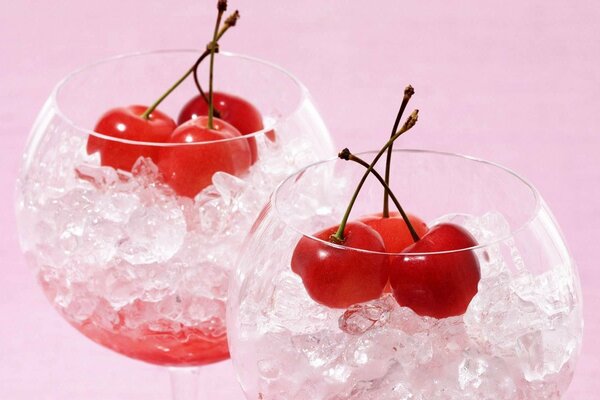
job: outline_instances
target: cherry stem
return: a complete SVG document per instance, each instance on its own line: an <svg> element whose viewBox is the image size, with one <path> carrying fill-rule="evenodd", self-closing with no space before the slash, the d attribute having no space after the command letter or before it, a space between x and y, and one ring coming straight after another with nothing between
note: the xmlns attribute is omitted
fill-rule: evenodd
<svg viewBox="0 0 600 400"><path fill-rule="evenodd" d="M201 62L197 62L194 67L193 72L193 78L196 86L199 91L201 96L205 100L206 104L210 104L210 101L208 97L200 85L198 78L198 68ZM213 108L213 113L215 117L220 118L220 113L214 106ZM210 54L210 47L212 44L212 42L207 45L207 54ZM219 52L219 47L217 43L217 46L215 50L215 54Z"/></svg>
<svg viewBox="0 0 600 400"><path fill-rule="evenodd" d="M240 17L240 12L237 10L229 16L224 22L223 27L219 33L217 40L219 40L228 29L236 25L237 21ZM200 61L194 66L193 76L194 82L200 94L206 103L206 104L210 104L210 100L201 86L198 77L198 66L200 65ZM218 118L220 117L220 113L217 108L213 106L214 116ZM219 53L219 47L218 45L214 52ZM212 42L207 45L207 49L210 49Z"/></svg>
<svg viewBox="0 0 600 400"><path fill-rule="evenodd" d="M404 96L393 126L390 137L394 135L398 128L401 119L408 103L410 99L414 93L414 88L409 84L404 91ZM393 149L393 145L388 148L387 152L385 172L385 183L389 186L392 153ZM387 190L384 194L383 205L383 210L382 214L383 218L389 218L389 196Z"/></svg>
<svg viewBox="0 0 600 400"><path fill-rule="evenodd" d="M375 176L384 188L386 193L392 200L396 207L400 213L409 230L411 235L414 242L417 242L420 238L400 204L398 200L382 176L374 169L370 169L370 173ZM351 153L349 149L346 148L343 150L338 155L339 158L355 162L361 165L366 168L369 168L369 164L363 160L359 157Z"/></svg>
<svg viewBox="0 0 600 400"><path fill-rule="evenodd" d="M213 95L213 82L215 50L216 50L217 42L218 35L222 17L223 14L226 9L227 4L226 0L219 0L218 5L218 13L212 40L210 47L210 56L209 79L209 109L207 125L209 129L214 129L214 125L213 120L214 116Z"/></svg>
<svg viewBox="0 0 600 400"><path fill-rule="evenodd" d="M141 116L141 118L148 120L151 114L164 100L166 98L191 74L197 69L199 64L211 53L210 49L212 41L207 48L199 57L190 69L187 70L172 86L149 107L145 111ZM218 38L216 43L218 48L218 41L227 31L231 27L235 26L235 22L232 24L224 24L224 26L219 33ZM236 19L240 17L238 12L233 13L238 15Z"/></svg>
<svg viewBox="0 0 600 400"><path fill-rule="evenodd" d="M198 79L198 69L197 67L194 69L193 76L196 87L206 104L210 104L210 101L207 95L201 86ZM217 108L213 106L213 113L215 117L220 118L220 113ZM217 54L219 51L218 47L215 51Z"/></svg>
<svg viewBox="0 0 600 400"><path fill-rule="evenodd" d="M412 128L416 124L418 117L418 110L414 110L405 122L401 129L393 135L375 157L362 177L351 199L336 233L331 235L330 239L335 242L340 243L344 242L344 237L343 233L352 209L360 191L366 180L369 174L373 169L375 165L388 148L392 145L394 141L400 137L404 133Z"/></svg>
<svg viewBox="0 0 600 400"><path fill-rule="evenodd" d="M193 72L193 66L173 84L165 93L161 96L149 107L145 110L143 114L141 114L141 118L148 120L151 114L162 102L166 98ZM204 58L210 53L207 51L205 51L199 58L198 61Z"/></svg>

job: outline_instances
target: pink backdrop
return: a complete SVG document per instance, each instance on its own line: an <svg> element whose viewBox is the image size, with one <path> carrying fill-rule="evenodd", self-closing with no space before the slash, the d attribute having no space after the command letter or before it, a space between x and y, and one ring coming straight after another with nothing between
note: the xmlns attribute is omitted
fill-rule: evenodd
<svg viewBox="0 0 600 400"><path fill-rule="evenodd" d="M595 0L565 2L541 0L492 2L431 0L424 2L390 0L374 2L231 0L231 8L238 7L243 11L240 26L223 40L222 48L266 58L289 69L308 85L340 148L368 149L373 135L387 136L405 85L411 82L418 92L413 105L421 108L420 128L403 139L401 145L466 153L497 161L524 174L538 187L554 211L580 269L584 292L586 326L583 353L567 399L595 399L600 389L600 319L596 313L600 306L600 269L593 261L600 229L600 162L600 7ZM53 85L73 68L115 54L149 49L203 47L212 28L214 0L145 0L62 1L4 0L0 20L0 138L0 182L3 198L0 210L0 252L4 267L0 283L0 399L169 399L168 375L163 370L118 356L88 341L68 325L48 306L19 252L15 232L12 196L17 167L29 127ZM206 369L203 378L211 399L242 399L229 362Z"/></svg>

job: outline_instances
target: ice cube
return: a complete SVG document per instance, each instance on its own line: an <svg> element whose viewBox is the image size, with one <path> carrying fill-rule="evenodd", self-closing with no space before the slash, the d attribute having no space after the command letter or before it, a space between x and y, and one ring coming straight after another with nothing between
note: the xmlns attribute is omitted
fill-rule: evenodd
<svg viewBox="0 0 600 400"><path fill-rule="evenodd" d="M510 235L510 226L507 220L501 213L495 211L493 212L488 212L478 217L465 218L464 226L476 239L480 243L490 243L496 240L504 238Z"/></svg>
<svg viewBox="0 0 600 400"><path fill-rule="evenodd" d="M219 265L209 261L205 261L191 264L181 272L182 279L181 288L196 296L199 296L224 300L226 296L229 279L229 275L228 270Z"/></svg>
<svg viewBox="0 0 600 400"><path fill-rule="evenodd" d="M117 253L118 244L123 235L120 225L114 222L97 218L94 218L86 224L82 234L82 238L79 242L77 249L77 258L81 260L84 264L103 268Z"/></svg>
<svg viewBox="0 0 600 400"><path fill-rule="evenodd" d="M177 263L168 262L166 263L156 263L143 265L136 268L136 274L142 283L143 289L143 293L139 299L149 302L157 302L170 295L179 287L181 279L182 269L181 265Z"/></svg>
<svg viewBox="0 0 600 400"><path fill-rule="evenodd" d="M543 337L541 331L536 331L520 336L517 340L517 354L523 370L525 378L530 381L541 380L544 376L544 356Z"/></svg>
<svg viewBox="0 0 600 400"><path fill-rule="evenodd" d="M386 298L376 300L371 302L358 304L351 306L340 316L338 324L340 329L345 332L352 335L360 335L373 328L382 326L386 324L393 306L390 301L389 296L384 297Z"/></svg>
<svg viewBox="0 0 600 400"><path fill-rule="evenodd" d="M313 332L317 330L330 328L334 326L337 327L335 323L341 312L340 310L331 309L314 302L308 295L299 276L290 271L287 271L274 278L274 288L272 292L262 297L265 304L268 304L268 309L266 313L268 320L265 329L277 329L277 327L287 325L288 329L295 334L302 334L306 332ZM295 322L289 325L290 320ZM299 298L304 300L299 303Z"/></svg>
<svg viewBox="0 0 600 400"><path fill-rule="evenodd" d="M98 197L94 205L94 212L101 218L118 223L125 223L136 208L140 207L139 197L134 192L110 191L101 196Z"/></svg>
<svg viewBox="0 0 600 400"><path fill-rule="evenodd" d="M183 313L183 318L187 321L191 322L192 325L196 325L199 323L209 321L215 317L219 317L220 319L224 319L225 313L225 304L223 301L197 296L188 296L183 299L184 308Z"/></svg>
<svg viewBox="0 0 600 400"><path fill-rule="evenodd" d="M219 171L214 174L212 178L213 185L221 197L224 204L231 205L242 195L246 187L246 183L241 179L225 172Z"/></svg>
<svg viewBox="0 0 600 400"><path fill-rule="evenodd" d="M65 310L65 313L72 319L78 323L82 323L91 317L95 311L98 301L97 297L91 296L78 296L69 304Z"/></svg>
<svg viewBox="0 0 600 400"><path fill-rule="evenodd" d="M159 182L162 182L162 177L158 167L154 163L151 158L144 157L140 157L136 161L132 167L131 172L134 177L136 177L136 180L143 184L148 185L153 185Z"/></svg>
<svg viewBox="0 0 600 400"><path fill-rule="evenodd" d="M231 223L231 220L224 207L221 199L217 197L218 198L210 198L207 200L202 202L197 198L196 202L198 205L199 225L198 227L201 234L205 237L207 241L213 243L221 239L221 236Z"/></svg>
<svg viewBox="0 0 600 400"><path fill-rule="evenodd" d="M134 266L122 260L116 260L112 262L108 268L97 271L93 278L93 290L98 296L107 300L113 308L118 310L127 304L132 302L142 294L143 290L142 282L137 275Z"/></svg>
<svg viewBox="0 0 600 400"><path fill-rule="evenodd" d="M344 335L340 333L336 334L310 334L293 336L291 339L293 346L307 358L312 367L322 367L331 363L342 354L344 347L345 340Z"/></svg>
<svg viewBox="0 0 600 400"><path fill-rule="evenodd" d="M281 366L279 360L275 359L264 359L258 361L257 365L258 371L261 376L266 379L272 380L273 379L277 379L281 373Z"/></svg>
<svg viewBox="0 0 600 400"><path fill-rule="evenodd" d="M116 184L119 180L119 176L114 168L106 166L101 166L85 164L81 164L75 168L76 176L81 180L90 183L95 189L105 189Z"/></svg>
<svg viewBox="0 0 600 400"><path fill-rule="evenodd" d="M128 222L123 226L124 238L119 242L118 255L132 264L144 264L165 262L174 256L182 246L187 229L182 210L174 202L170 204L156 204L137 209L132 213Z"/></svg>
<svg viewBox="0 0 600 400"><path fill-rule="evenodd" d="M121 322L119 315L115 309L109 304L109 302L102 298L99 298L95 311L91 318L93 325L88 328L94 329L94 325L101 329L112 331L117 327L118 327Z"/></svg>
<svg viewBox="0 0 600 400"><path fill-rule="evenodd" d="M475 357L476 358L464 358L459 367L458 380L459 378L459 384L462 390L465 390L473 388L478 389L482 382L482 376L488 368L488 364L484 359Z"/></svg>

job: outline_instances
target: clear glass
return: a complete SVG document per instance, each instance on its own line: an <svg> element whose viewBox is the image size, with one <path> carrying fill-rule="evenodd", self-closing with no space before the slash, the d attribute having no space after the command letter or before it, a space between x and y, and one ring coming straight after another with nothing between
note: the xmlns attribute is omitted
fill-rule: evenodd
<svg viewBox="0 0 600 400"><path fill-rule="evenodd" d="M295 77L277 66L249 57L222 52L216 56L215 86L217 90L238 95L252 102L262 113L265 129L253 134L258 146L258 160L244 176L234 176L221 172L214 173L211 184L193 199L176 195L163 180L158 169L150 159L140 158L130 173L100 165L99 154L87 154L86 143L91 135L128 146L185 147L191 151L221 146L223 141L174 144L130 142L101 135L91 130L101 115L110 108L135 104L150 104L193 64L199 53L195 51L163 51L122 56L99 62L71 74L57 86L41 111L30 135L17 185L16 209L21 247L48 299L68 322L92 340L126 356L154 364L176 367L195 367L229 358L226 336L225 305L229 276L244 237L275 186L294 170L334 154L329 134L306 89ZM158 109L175 118L183 105L197 93L191 78L173 92ZM186 370L176 383L194 375ZM207 77L206 65L202 65L199 77ZM188 383L181 393L193 393ZM230 140L246 140L249 135Z"/></svg>
<svg viewBox="0 0 600 400"><path fill-rule="evenodd" d="M399 306L391 294L383 294L381 298L344 309L334 309L318 304L309 297L299 276L292 272L289 261L299 239L318 240L311 235L325 228L338 224L364 168L348 161L332 160L314 164L287 178L274 193L251 230L230 286L227 317L231 355L240 381L248 399L292 400L395 399L433 400L440 399L560 399L571 381L582 338L581 292L577 270L551 212L537 191L519 176L497 164L462 156L436 152L406 150L394 152L391 185L406 211L418 215L431 226L442 221L451 221L465 227L477 240L478 246L457 252L474 252L479 262L482 276L476 293L464 315L442 319L419 316L408 308ZM380 184L370 177L359 197L350 219L380 211L383 194ZM441 260L451 252L414 255ZM398 253L387 256L403 258L409 255ZM365 252L341 247L339 251ZM371 159L374 153L365 153L362 158Z"/></svg>

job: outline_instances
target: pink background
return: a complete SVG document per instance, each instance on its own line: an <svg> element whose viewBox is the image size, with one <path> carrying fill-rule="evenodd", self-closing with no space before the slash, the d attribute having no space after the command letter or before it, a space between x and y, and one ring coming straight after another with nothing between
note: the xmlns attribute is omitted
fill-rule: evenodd
<svg viewBox="0 0 600 400"><path fill-rule="evenodd" d="M600 308L600 268L595 262L600 226L600 165L600 7L596 0L563 1L512 1L496 2L431 0L424 2L391 0L371 2L232 0L230 6L242 9L240 25L223 40L222 48L268 59L291 70L309 87L339 147L347 145L356 150L370 148L373 138L387 136L405 85L411 82L418 92L412 105L421 108L420 127L402 140L402 146L437 149L475 155L502 163L529 178L541 191L560 222L574 258L578 261L584 290L586 327L584 346L579 366L567 399L595 399L600 389L600 319L595 312ZM87 340L68 325L48 306L18 250L12 204L14 181L28 130L52 86L73 68L115 54L149 49L203 47L212 28L214 0L145 0L62 1L4 0L0 20L0 136L0 183L3 200L0 209L0 252L3 265L0 286L0 399L169 399L167 371L116 355ZM242 399L229 362L206 369L202 378L211 399Z"/></svg>

